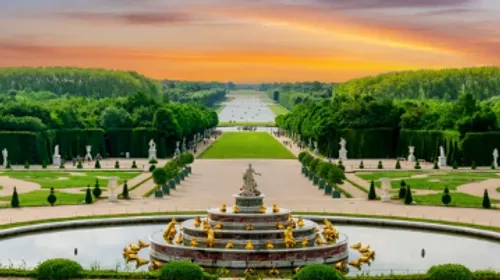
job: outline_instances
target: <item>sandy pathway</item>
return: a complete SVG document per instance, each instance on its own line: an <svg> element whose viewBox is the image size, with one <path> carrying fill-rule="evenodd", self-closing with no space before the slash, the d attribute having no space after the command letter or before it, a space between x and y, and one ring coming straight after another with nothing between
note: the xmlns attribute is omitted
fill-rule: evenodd
<svg viewBox="0 0 500 280"><path fill-rule="evenodd" d="M457 191L468 194L480 197L483 197L484 191L487 188L488 192L490 199L499 199L500 201L500 193L495 190L499 187L500 187L500 179L488 179L486 180L462 185L457 187Z"/></svg>
<svg viewBox="0 0 500 280"><path fill-rule="evenodd" d="M352 195L353 198L362 198L367 199L367 194L347 181L343 181L345 182L341 185L341 188L345 190L347 192Z"/></svg>
<svg viewBox="0 0 500 280"><path fill-rule="evenodd" d="M42 188L39 184L31 182L21 180L8 177L9 176L0 176L0 183L3 187L3 188L0 192L0 196L11 196L13 192L13 188L16 187L18 194L30 192L34 190L38 190Z"/></svg>

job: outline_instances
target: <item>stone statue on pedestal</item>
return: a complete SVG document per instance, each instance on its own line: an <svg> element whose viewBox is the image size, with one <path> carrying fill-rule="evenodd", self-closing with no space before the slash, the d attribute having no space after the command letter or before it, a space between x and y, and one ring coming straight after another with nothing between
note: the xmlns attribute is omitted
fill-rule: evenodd
<svg viewBox="0 0 500 280"><path fill-rule="evenodd" d="M341 147L339 151L339 159L344 161L347 160L347 153L348 151L346 149L346 140L342 138L341 139L339 143L339 144Z"/></svg>
<svg viewBox="0 0 500 280"><path fill-rule="evenodd" d="M85 160L90 161L92 161L93 157L92 159L91 152L91 145L87 145L86 148L87 155L86 153L85 158Z"/></svg>
<svg viewBox="0 0 500 280"><path fill-rule="evenodd" d="M148 159L151 160L157 160L157 154L156 145L153 139L151 139L149 143L149 154Z"/></svg>
<svg viewBox="0 0 500 280"><path fill-rule="evenodd" d="M54 149L53 160L53 165L56 166L60 166L61 164L61 157L59 153L59 145L56 145Z"/></svg>
<svg viewBox="0 0 500 280"><path fill-rule="evenodd" d="M182 142L182 146L181 151L184 152L186 151L186 138L184 137Z"/></svg>
<svg viewBox="0 0 500 280"><path fill-rule="evenodd" d="M391 192L392 187L391 184L391 179L389 178L380 178L381 184L381 192L382 190L381 200L385 202L386 201L391 201L392 197Z"/></svg>
<svg viewBox="0 0 500 280"><path fill-rule="evenodd" d="M440 156L438 158L439 162L438 162L440 167L446 166L447 165L445 152L443 146L440 146Z"/></svg>
<svg viewBox="0 0 500 280"><path fill-rule="evenodd" d="M108 187L109 191L108 200L112 202L114 202L118 201L118 196L116 192L116 188L118 187L117 180L118 182L118 177L109 177L108 180Z"/></svg>
<svg viewBox="0 0 500 280"><path fill-rule="evenodd" d="M314 142L315 147L314 150L314 154L317 155L319 154L318 144L317 140L316 142Z"/></svg>
<svg viewBox="0 0 500 280"><path fill-rule="evenodd" d="M6 148L5 147L2 151L3 161L3 167L5 168L7 167L8 157L8 152Z"/></svg>
<svg viewBox="0 0 500 280"><path fill-rule="evenodd" d="M499 156L499 154L497 148L495 148L492 155L493 155L493 164L495 168L498 168L498 164L497 160Z"/></svg>
<svg viewBox="0 0 500 280"><path fill-rule="evenodd" d="M262 193L257 189L257 184L254 178L254 175L262 175L259 173L255 172L254 168L253 170L251 163L243 176L244 184L241 190L240 195L245 196L258 196Z"/></svg>
<svg viewBox="0 0 500 280"><path fill-rule="evenodd" d="M409 152L408 161L411 162L416 162L416 158L414 154L415 151L415 147L413 146L409 146Z"/></svg>
<svg viewBox="0 0 500 280"><path fill-rule="evenodd" d="M174 152L174 157L175 157L179 156L181 152L179 148L180 144L180 143L178 140L176 143L176 148Z"/></svg>

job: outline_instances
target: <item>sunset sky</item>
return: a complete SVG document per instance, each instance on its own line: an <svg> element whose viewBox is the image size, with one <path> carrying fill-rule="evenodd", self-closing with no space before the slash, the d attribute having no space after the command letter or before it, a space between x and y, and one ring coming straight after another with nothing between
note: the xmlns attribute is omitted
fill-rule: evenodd
<svg viewBox="0 0 500 280"><path fill-rule="evenodd" d="M339 82L357 77L398 70L425 68L439 68L490 65L500 65L500 0L0 0L0 66L70 66L133 70L157 79L210 80L242 82L299 81L313 80Z"/></svg>

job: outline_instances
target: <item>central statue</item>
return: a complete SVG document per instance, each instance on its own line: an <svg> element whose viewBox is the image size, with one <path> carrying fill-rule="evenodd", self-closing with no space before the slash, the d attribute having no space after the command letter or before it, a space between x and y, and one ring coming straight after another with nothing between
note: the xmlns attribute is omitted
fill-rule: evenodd
<svg viewBox="0 0 500 280"><path fill-rule="evenodd" d="M240 195L245 196L258 196L262 193L257 189L257 184L254 178L254 174L259 176L262 174L255 172L255 171L252 167L251 163L249 166L245 173L244 172L243 178L244 184L241 190Z"/></svg>

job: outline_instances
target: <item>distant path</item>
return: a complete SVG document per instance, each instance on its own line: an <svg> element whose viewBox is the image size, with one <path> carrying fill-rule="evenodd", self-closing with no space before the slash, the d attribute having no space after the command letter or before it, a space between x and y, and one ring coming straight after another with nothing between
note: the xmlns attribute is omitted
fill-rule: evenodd
<svg viewBox="0 0 500 280"><path fill-rule="evenodd" d="M500 179L487 179L487 180L476 182L465 184L457 187L457 191L460 192L472 195L474 196L483 197L484 193L484 190L487 189L490 199L499 199L500 201L500 194L496 190L500 185Z"/></svg>
<svg viewBox="0 0 500 280"><path fill-rule="evenodd" d="M36 190L40 190L41 186L39 184L27 181L17 179L8 177L9 176L1 176L1 172L0 175L0 180L1 184L4 188L0 190L0 196L11 196L13 193L14 186L19 194L30 192Z"/></svg>

